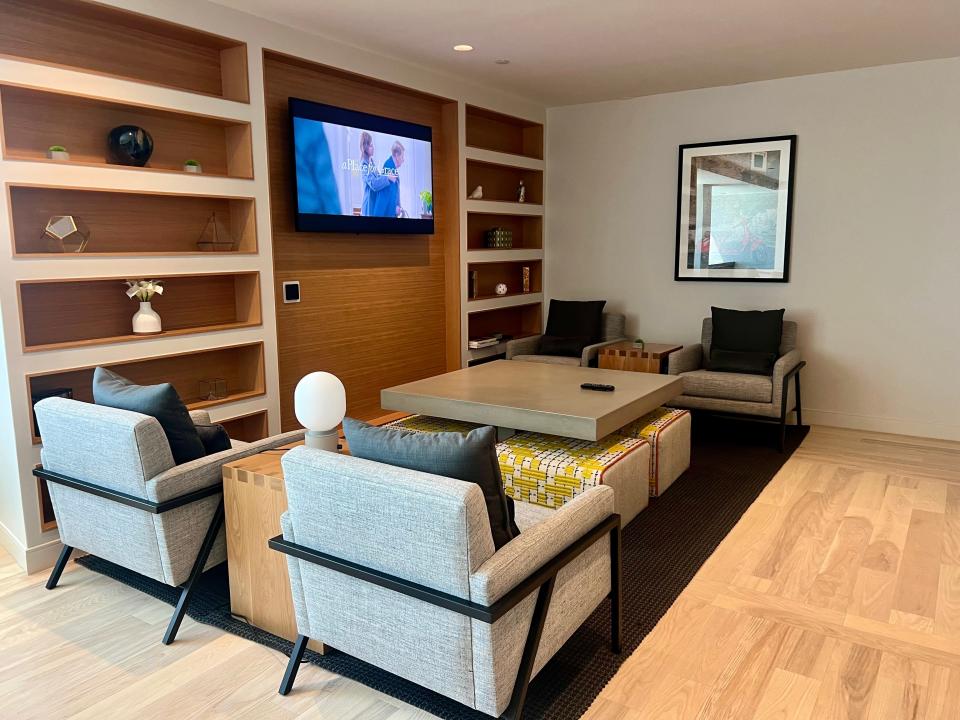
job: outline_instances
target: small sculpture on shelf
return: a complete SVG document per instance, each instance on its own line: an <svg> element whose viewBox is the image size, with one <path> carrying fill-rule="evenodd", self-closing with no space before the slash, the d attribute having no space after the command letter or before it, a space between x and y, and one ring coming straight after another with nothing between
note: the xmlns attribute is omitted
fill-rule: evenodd
<svg viewBox="0 0 960 720"><path fill-rule="evenodd" d="M227 397L227 383L225 379L219 378L214 378L210 379L203 379L199 381L199 396L201 400L221 400Z"/></svg>
<svg viewBox="0 0 960 720"><path fill-rule="evenodd" d="M139 308L133 317L133 334L156 334L162 331L161 317L152 308L151 301L154 295L163 295L162 281L155 280L126 281L128 288L126 293L129 299L136 298L139 302Z"/></svg>
<svg viewBox="0 0 960 720"><path fill-rule="evenodd" d="M224 252L232 251L236 249L236 242L231 236L218 217L216 212L213 212L207 222L197 242L197 246L201 251Z"/></svg>
<svg viewBox="0 0 960 720"><path fill-rule="evenodd" d="M483 199L483 189L482 185L477 185L468 197L471 199Z"/></svg>
<svg viewBox="0 0 960 720"><path fill-rule="evenodd" d="M51 159L61 161L70 161L70 156L65 147L61 145L53 145L48 148L47 156Z"/></svg>
<svg viewBox="0 0 960 720"><path fill-rule="evenodd" d="M525 294L531 292L531 270L530 266L522 266L522 290Z"/></svg>
<svg viewBox="0 0 960 720"><path fill-rule="evenodd" d="M513 235L512 231L499 226L490 229L485 232L485 243L487 248L494 249L511 249L513 246Z"/></svg>
<svg viewBox="0 0 960 720"><path fill-rule="evenodd" d="M152 136L143 128L132 125L122 125L112 129L109 133L107 140L109 159L112 163L129 166L142 167L146 165L152 154L154 146Z"/></svg>
<svg viewBox="0 0 960 720"><path fill-rule="evenodd" d="M186 172L198 174L202 173L202 167L199 161L193 159L189 159L184 162L183 170Z"/></svg>
<svg viewBox="0 0 960 720"><path fill-rule="evenodd" d="M517 192L517 201L520 203L525 203L526 199L526 189L523 180L521 180L518 187Z"/></svg>
<svg viewBox="0 0 960 720"><path fill-rule="evenodd" d="M82 253L87 247L91 233L84 222L77 216L50 216L44 230L44 238L52 242L54 252L69 253Z"/></svg>
<svg viewBox="0 0 960 720"><path fill-rule="evenodd" d="M499 296L505 296L508 292L508 286L504 283L498 283L495 288L495 293Z"/></svg>

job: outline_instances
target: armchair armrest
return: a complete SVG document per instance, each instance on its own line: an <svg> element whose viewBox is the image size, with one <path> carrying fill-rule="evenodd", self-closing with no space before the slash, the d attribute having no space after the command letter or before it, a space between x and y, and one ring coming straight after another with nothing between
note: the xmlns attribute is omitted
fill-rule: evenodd
<svg viewBox="0 0 960 720"><path fill-rule="evenodd" d="M681 350L671 353L668 357L668 374L673 375L677 375L681 373L693 371L701 368L703 361L703 353L702 344L696 343L682 348Z"/></svg>
<svg viewBox="0 0 960 720"><path fill-rule="evenodd" d="M470 592L473 601L482 604L491 605L506 595L542 566L548 562L564 548L570 545L614 512L614 490L608 486L600 485L591 488L552 514L548 519L525 531L501 548L470 576Z"/></svg>
<svg viewBox="0 0 960 720"><path fill-rule="evenodd" d="M518 355L527 355L536 354L538 350L542 334L538 334L522 338L507 341L506 346L506 359L511 359Z"/></svg>
<svg viewBox="0 0 960 720"><path fill-rule="evenodd" d="M625 340L627 338L619 337L591 345L585 347L582 352L581 361L581 366L586 367L590 366L591 362L598 357L600 349L608 345L611 345Z"/></svg>
<svg viewBox="0 0 960 720"><path fill-rule="evenodd" d="M189 414L192 421L195 425L202 425L211 424L211 417L208 411L204 410L190 410Z"/></svg>
<svg viewBox="0 0 960 720"><path fill-rule="evenodd" d="M201 488L222 483L222 466L240 459L301 440L304 436L304 429L281 434L252 443L194 460L174 467L154 477L146 483L147 499L161 501L191 492Z"/></svg>
<svg viewBox="0 0 960 720"><path fill-rule="evenodd" d="M801 358L800 350L794 349L778 358L774 366L772 376L773 385L772 394L772 400L776 408L780 409L787 398L788 380L805 365Z"/></svg>

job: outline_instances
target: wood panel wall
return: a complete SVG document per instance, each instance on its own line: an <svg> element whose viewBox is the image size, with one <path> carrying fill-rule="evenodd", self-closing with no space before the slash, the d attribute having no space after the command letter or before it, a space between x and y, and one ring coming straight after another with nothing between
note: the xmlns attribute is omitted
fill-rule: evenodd
<svg viewBox="0 0 960 720"><path fill-rule="evenodd" d="M324 369L340 377L346 388L349 415L367 420L381 414L380 389L459 368L459 251L457 123L456 102L431 96L268 51L263 58L267 123L282 425L284 430L299 427L293 412L293 390L303 374ZM295 232L292 157L287 104L290 96L431 126L433 137L435 235L401 235L361 235ZM301 303L283 305L281 291L283 281L300 280Z"/></svg>

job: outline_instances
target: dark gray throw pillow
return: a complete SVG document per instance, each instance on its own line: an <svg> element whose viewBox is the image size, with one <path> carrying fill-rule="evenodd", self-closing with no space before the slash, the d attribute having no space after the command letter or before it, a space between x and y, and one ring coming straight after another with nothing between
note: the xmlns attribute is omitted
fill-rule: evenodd
<svg viewBox="0 0 960 720"><path fill-rule="evenodd" d="M230 438L225 428L219 424L203 424L197 423L195 427L202 442L207 456L232 449Z"/></svg>
<svg viewBox="0 0 960 720"><path fill-rule="evenodd" d="M580 357L585 347L591 344L590 338L586 337L558 337L544 334L541 338L538 352L542 355L576 357Z"/></svg>
<svg viewBox="0 0 960 720"><path fill-rule="evenodd" d="M105 368L96 367L93 378L93 395L95 404L136 412L157 418L167 438L175 462L177 465L206 456L204 446L187 409L170 383L145 386L140 386Z"/></svg>
<svg viewBox="0 0 960 720"><path fill-rule="evenodd" d="M590 301L571 301L552 299L550 303L547 325L544 335L569 338L576 337L585 337L589 340L586 344L596 343L602 341L603 329L602 313L606 300Z"/></svg>
<svg viewBox="0 0 960 720"><path fill-rule="evenodd" d="M761 311L743 311L712 307L712 336L707 369L724 372L741 372L770 375L778 356L781 341L784 309Z"/></svg>
<svg viewBox="0 0 960 720"><path fill-rule="evenodd" d="M513 520L513 500L505 495L496 452L496 429L492 427L478 428L465 435L457 432L421 433L386 427L377 427L347 417L343 421L344 434L353 456L408 469L475 483L480 486L484 496L494 543L497 550L521 533Z"/></svg>

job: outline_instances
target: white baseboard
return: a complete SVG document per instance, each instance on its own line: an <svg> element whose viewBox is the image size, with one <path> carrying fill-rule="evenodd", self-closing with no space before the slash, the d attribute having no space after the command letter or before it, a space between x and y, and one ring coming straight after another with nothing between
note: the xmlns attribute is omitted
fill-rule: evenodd
<svg viewBox="0 0 960 720"><path fill-rule="evenodd" d="M50 568L54 565L62 547L58 538L29 548L24 546L18 537L11 532L4 524L0 522L0 543L10 554L16 563L29 574L42 571Z"/></svg>
<svg viewBox="0 0 960 720"><path fill-rule="evenodd" d="M806 423L818 425L919 437L955 441L960 441L960 426L939 423L864 415L828 410L817 410L803 407L803 418Z"/></svg>

